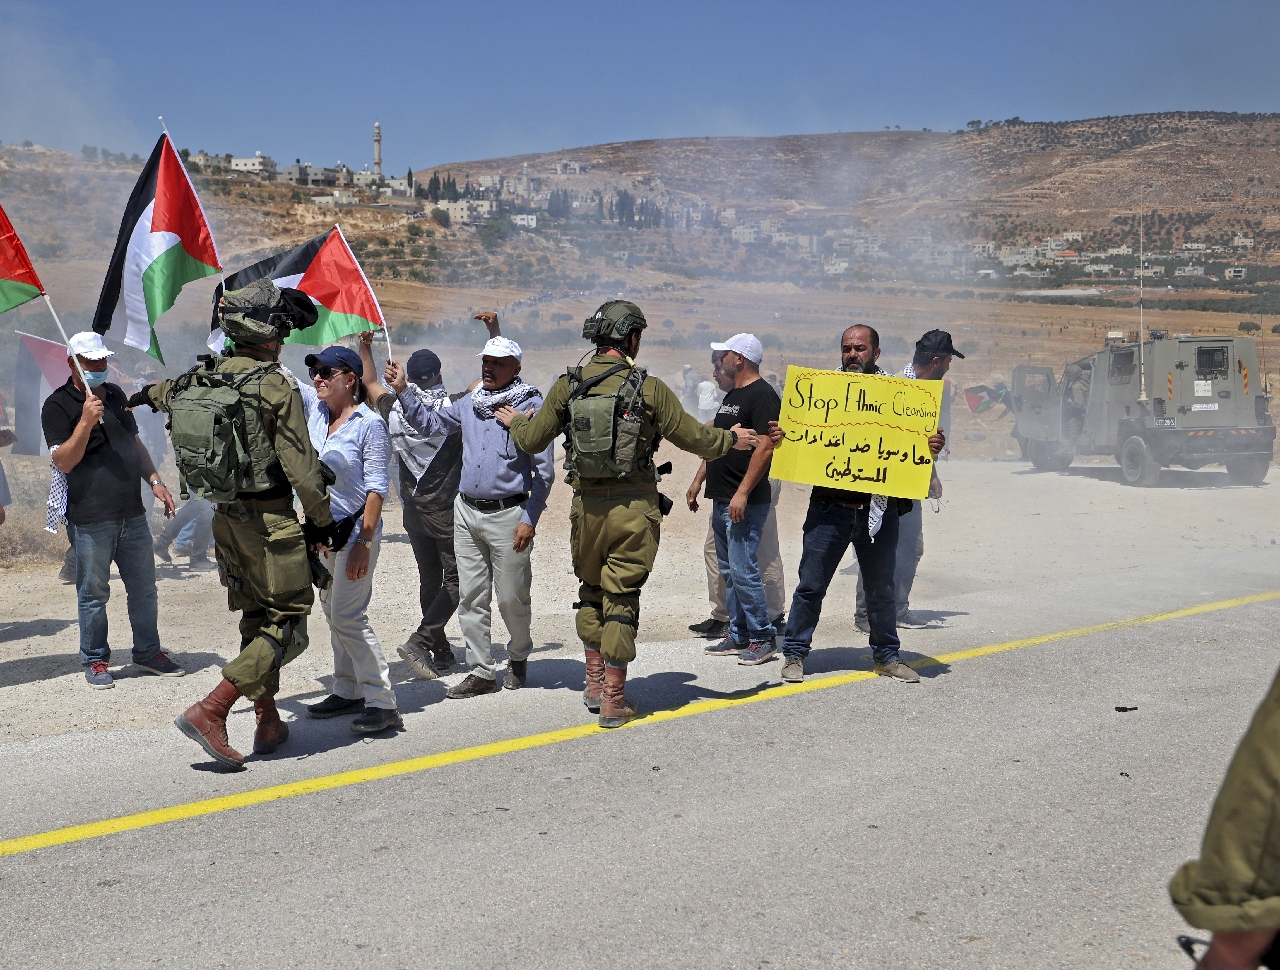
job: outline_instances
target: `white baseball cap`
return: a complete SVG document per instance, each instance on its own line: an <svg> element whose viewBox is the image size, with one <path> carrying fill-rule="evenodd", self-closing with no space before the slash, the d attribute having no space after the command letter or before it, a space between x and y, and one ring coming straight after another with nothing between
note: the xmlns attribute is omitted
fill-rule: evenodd
<svg viewBox="0 0 1280 970"><path fill-rule="evenodd" d="M90 360L101 360L116 354L105 345L101 335L94 331L76 333L70 337L68 347L74 355Z"/></svg>
<svg viewBox="0 0 1280 970"><path fill-rule="evenodd" d="M487 341L478 357L490 356L495 358L508 357L513 357L518 360L522 360L522 352L520 347L516 342L505 337L497 336Z"/></svg>
<svg viewBox="0 0 1280 970"><path fill-rule="evenodd" d="M761 343L752 333L740 333L730 337L725 343L711 343L710 348L716 352L732 351L741 355L758 366L762 362L763 350Z"/></svg>

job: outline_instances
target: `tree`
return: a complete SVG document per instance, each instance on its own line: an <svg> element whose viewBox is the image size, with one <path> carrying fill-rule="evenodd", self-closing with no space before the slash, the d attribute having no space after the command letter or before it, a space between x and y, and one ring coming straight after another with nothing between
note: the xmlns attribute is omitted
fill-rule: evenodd
<svg viewBox="0 0 1280 970"><path fill-rule="evenodd" d="M1238 330L1244 333L1252 333L1261 330L1260 325L1252 321L1241 321L1238 325Z"/></svg>
<svg viewBox="0 0 1280 970"><path fill-rule="evenodd" d="M421 226L420 226L415 223L410 223L406 228L406 232L410 237L415 238L421 236L423 231Z"/></svg>
<svg viewBox="0 0 1280 970"><path fill-rule="evenodd" d="M663 320L661 325L668 330L673 330L676 324L674 320L669 318Z"/></svg>
<svg viewBox="0 0 1280 970"><path fill-rule="evenodd" d="M99 151L97 147L88 145L87 144L82 146L82 154L86 161L95 162L99 159Z"/></svg>
<svg viewBox="0 0 1280 970"><path fill-rule="evenodd" d="M976 120L972 120L967 122L966 127L970 130L974 130L978 129L982 127L982 122L981 118Z"/></svg>
<svg viewBox="0 0 1280 970"><path fill-rule="evenodd" d="M449 228L451 220L449 213L445 210L438 208L434 208L429 213L430 217L438 223L442 228Z"/></svg>
<svg viewBox="0 0 1280 970"><path fill-rule="evenodd" d="M1280 324L1276 324L1271 328L1271 332L1274 334L1280 335Z"/></svg>

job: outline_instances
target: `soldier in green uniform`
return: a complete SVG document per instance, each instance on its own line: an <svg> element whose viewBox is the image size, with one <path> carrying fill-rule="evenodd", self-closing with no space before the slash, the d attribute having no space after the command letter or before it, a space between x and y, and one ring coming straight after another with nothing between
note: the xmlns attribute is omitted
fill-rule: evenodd
<svg viewBox="0 0 1280 970"><path fill-rule="evenodd" d="M240 768L245 758L229 744L226 719L233 703L241 696L254 700L257 722L253 752L270 753L288 738L288 727L279 717L274 698L279 689L279 669L307 649L306 619L314 602L308 547L333 546L333 522L319 460L309 438L302 396L277 361L283 339L291 329L307 327L317 319L309 299L294 290L281 290L269 280L259 280L240 290L227 293L220 304L221 326L235 348L230 357L219 357L175 380L145 387L129 401L168 412L184 490L215 500L214 539L220 577L228 592L228 609L240 612L241 653L223 668L223 679L205 699L191 706L174 721L177 727L223 765ZM207 408L214 404L241 423L249 458L229 483L223 468L200 456L212 452ZM293 506L295 491L306 514L306 525L300 525ZM214 393L201 392L210 383Z"/></svg>
<svg viewBox="0 0 1280 970"><path fill-rule="evenodd" d="M535 454L545 449L559 433L566 432L566 479L574 491L570 514L570 544L575 573L581 582L575 628L584 645L586 668L585 705L598 713L600 727L617 727L636 716L638 708L624 697L627 664L634 659L641 590L649 575L658 551L662 513L654 456L661 438L708 461L724 456L730 449L751 450L757 441L754 431L736 426L728 431L705 427L683 409L674 391L634 363L646 321L639 307L627 301L609 301L584 323L583 337L596 345L596 352L588 364L571 369L552 386L540 411L523 414L505 407L494 415L524 452Z"/></svg>

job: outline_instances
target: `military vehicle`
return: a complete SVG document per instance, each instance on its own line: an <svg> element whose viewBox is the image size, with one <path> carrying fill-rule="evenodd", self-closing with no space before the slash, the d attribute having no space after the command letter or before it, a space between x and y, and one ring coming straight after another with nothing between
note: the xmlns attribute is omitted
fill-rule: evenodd
<svg viewBox="0 0 1280 970"><path fill-rule="evenodd" d="M1057 381L1052 367L1021 365L1014 370L1012 392L1017 436L1026 439L1032 464L1043 470L1064 470L1076 455L1112 454L1121 466L1125 483L1136 486L1154 486L1163 467L1178 465L1195 470L1212 463L1224 465L1233 484L1258 485L1266 476L1276 440L1254 339L1244 337L1197 337L1152 331L1152 339L1140 344L1135 331L1124 341L1109 335L1103 350L1068 365ZM1146 402L1140 402L1139 360L1144 365Z"/></svg>

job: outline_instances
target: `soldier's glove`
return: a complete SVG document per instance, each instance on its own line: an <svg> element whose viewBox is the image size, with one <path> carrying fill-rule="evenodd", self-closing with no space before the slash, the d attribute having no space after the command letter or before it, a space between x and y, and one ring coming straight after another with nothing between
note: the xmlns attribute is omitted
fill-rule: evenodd
<svg viewBox="0 0 1280 970"><path fill-rule="evenodd" d="M324 526L320 526L308 519L301 524L306 544L310 547L322 545L334 550L334 523Z"/></svg>
<svg viewBox="0 0 1280 970"><path fill-rule="evenodd" d="M152 403L149 397L149 391L156 386L154 383L147 385L142 389L130 396L127 402L127 407L131 409L144 405L149 406L154 413L158 410Z"/></svg>
<svg viewBox="0 0 1280 970"><path fill-rule="evenodd" d="M318 551L309 548L307 554L313 585L322 591L326 590L331 587L333 580L332 575L321 563Z"/></svg>

